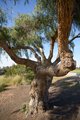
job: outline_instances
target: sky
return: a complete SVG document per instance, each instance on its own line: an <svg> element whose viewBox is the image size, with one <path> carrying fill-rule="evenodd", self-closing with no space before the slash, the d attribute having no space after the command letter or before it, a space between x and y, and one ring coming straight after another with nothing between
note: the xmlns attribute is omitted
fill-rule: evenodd
<svg viewBox="0 0 80 120"><path fill-rule="evenodd" d="M25 0L18 0L20 1L15 4L17 5L14 5L13 0L8 0L7 5L2 2L2 0L0 0L0 7L2 7L6 12L8 16L8 21L7 26L12 27L10 26L14 26L14 20L16 17L18 15L24 13L22 14L26 13L24 14L28 13L26 14L31 14L31 12L33 12L35 4L36 4L36 0L30 0L29 4L24 5L23 1ZM74 42L75 44L74 53L73 51L74 57L74 58L76 61L78 68L80 65L80 38L78 40L77 38ZM4 55L2 55L1 58L0 63L0 67L11 66L13 63L14 65L14 63L7 54L6 56ZM45 52L46 56L48 56L49 50L49 44L45 44L44 46L45 48ZM54 58L56 58L57 52L57 45L55 45L54 56ZM77 34L80 32L78 31L75 33ZM31 59L34 59L33 55Z"/></svg>

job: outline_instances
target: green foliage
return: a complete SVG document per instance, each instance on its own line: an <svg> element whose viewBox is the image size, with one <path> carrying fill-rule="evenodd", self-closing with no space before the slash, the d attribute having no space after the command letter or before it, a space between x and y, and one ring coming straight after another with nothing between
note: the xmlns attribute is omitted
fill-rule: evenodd
<svg viewBox="0 0 80 120"><path fill-rule="evenodd" d="M27 67L19 65L15 65L9 68L7 67L8 68L4 68L5 72L5 75L1 76L0 77L0 92L6 89L7 86L14 85L26 84L30 84L34 77L34 73L33 72L30 68L25 68Z"/></svg>
<svg viewBox="0 0 80 120"><path fill-rule="evenodd" d="M34 76L34 73L30 68L26 68L26 66L20 65L13 65L12 67L8 68L5 69L6 72L5 73L6 76L12 76L19 75L25 77L25 80L33 80ZM14 81L16 81L15 79Z"/></svg>
<svg viewBox="0 0 80 120"><path fill-rule="evenodd" d="M39 37L36 30L35 26L35 22L32 16L24 14L21 14L23 15L19 15L16 19L15 22L15 26L12 31L11 34L13 38L15 38L18 44L23 44L24 45L25 44L30 45L34 43L34 41L38 41L39 39L38 40Z"/></svg>
<svg viewBox="0 0 80 120"><path fill-rule="evenodd" d="M25 66L15 65L11 66L13 67L9 67L5 68L5 72L6 70L5 75L8 76L12 76L24 74L26 69L25 70Z"/></svg>
<svg viewBox="0 0 80 120"><path fill-rule="evenodd" d="M0 27L1 27L7 23L6 13L1 9L3 8L0 8Z"/></svg>
<svg viewBox="0 0 80 120"><path fill-rule="evenodd" d="M15 47L20 45L24 45L24 46L28 45L34 48L39 53L38 49L34 46L43 47L43 41L49 41L54 34L58 26L58 22L57 17L58 16L57 11L57 1L55 0L36 0L36 6L34 12L34 14L28 15L29 14L24 14L17 16L14 27L10 28L2 27L2 28L0 31L0 40L5 40L11 47ZM79 0L75 0L76 4L76 5L74 9L75 13L73 23L76 23L78 26L80 23L80 4ZM1 26L3 26L3 23L6 23L6 13L3 12L1 8L0 10L0 14L1 14L0 18L0 22ZM25 54L28 59L29 57L29 50L16 50L15 52L16 54L21 56L21 55ZM25 3L29 1L30 0L23 0ZM72 49L74 46L73 42L71 45ZM19 1L20 0L14 0L15 3ZM7 2L9 0L3 0Z"/></svg>
<svg viewBox="0 0 80 120"><path fill-rule="evenodd" d="M4 68L5 71L5 79L8 79L6 80L7 81L6 83L8 83L8 86L10 84L11 85L25 84L25 83L28 83L29 84L31 83L32 80L32 81L35 75L34 75L34 72L30 68L26 68L26 66L23 66L23 65L13 65L12 67L7 67L7 68ZM5 80L4 81L5 81ZM9 82L9 83L8 82Z"/></svg>
<svg viewBox="0 0 80 120"><path fill-rule="evenodd" d="M9 45L13 47L19 46L19 45L23 46L21 45L25 46L30 45L28 46L33 46L35 48L35 45L42 48L43 47L42 42L42 38L37 30L36 26L36 22L33 16L28 15L24 14L20 15L15 19L15 26L11 29L9 29L9 34L11 37L8 42L10 43ZM31 55L29 51L27 50L18 50L14 52L18 52L16 53L21 56L21 55L25 54L25 55L28 59L30 55ZM37 49L35 49L36 50L37 52Z"/></svg>
<svg viewBox="0 0 80 120"><path fill-rule="evenodd" d="M0 28L0 42L2 40L6 42L6 38L7 40L8 41L9 41L11 37L10 37L9 33L10 33L9 29L5 27L1 27L3 28Z"/></svg>
<svg viewBox="0 0 80 120"><path fill-rule="evenodd" d="M57 27L57 20L56 5L55 0L46 0L48 1L44 0L43 1L41 0L37 0L37 4L35 8L35 12L34 16L38 24L37 23L37 27L42 34L43 32L47 40L51 39L50 38L54 33Z"/></svg>

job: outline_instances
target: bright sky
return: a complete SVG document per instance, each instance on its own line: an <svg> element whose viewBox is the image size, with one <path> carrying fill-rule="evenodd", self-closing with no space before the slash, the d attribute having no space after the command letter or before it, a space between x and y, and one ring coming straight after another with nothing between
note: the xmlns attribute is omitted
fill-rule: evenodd
<svg viewBox="0 0 80 120"><path fill-rule="evenodd" d="M1 3L3 2L0 2L0 6L3 7L4 11L5 9L7 14L8 12L8 22L7 26L11 26L14 25L14 19L17 15L22 13L26 13L30 14L33 10L36 3L36 0L31 0L33 1L30 0L30 3L25 5L24 5L23 1L25 0L19 0L19 1L15 6L12 1L11 3L11 0L7 0L9 1L7 4L8 5ZM75 43L74 54L74 58L77 62L77 66L80 66L80 39L77 39L73 42ZM6 66L10 66L15 63L10 59L9 55L7 58L4 56L0 57L3 59L0 61L0 67ZM45 44L45 54L48 55L49 51L49 44ZM57 45L55 46L54 57L55 57L57 53ZM35 58L33 57L32 57L33 59Z"/></svg>

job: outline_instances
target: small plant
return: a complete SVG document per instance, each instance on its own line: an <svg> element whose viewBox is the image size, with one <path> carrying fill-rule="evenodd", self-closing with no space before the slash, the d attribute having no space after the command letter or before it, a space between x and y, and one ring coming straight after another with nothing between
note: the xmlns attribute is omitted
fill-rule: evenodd
<svg viewBox="0 0 80 120"><path fill-rule="evenodd" d="M23 113L24 111L26 115L27 114L29 110L29 107L27 103L24 103L21 108L21 110Z"/></svg>

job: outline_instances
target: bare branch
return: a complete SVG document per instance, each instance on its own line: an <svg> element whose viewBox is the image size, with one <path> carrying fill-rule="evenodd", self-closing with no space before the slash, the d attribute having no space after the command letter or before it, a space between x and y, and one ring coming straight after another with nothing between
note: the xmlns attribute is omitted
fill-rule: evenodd
<svg viewBox="0 0 80 120"><path fill-rule="evenodd" d="M0 47L4 49L6 51L13 61L14 61L18 64L22 64L28 66L26 67L30 67L34 70L35 70L38 63L38 62L33 61L28 59L20 58L16 55L13 51L6 43L5 41L5 43L0 41Z"/></svg>
<svg viewBox="0 0 80 120"><path fill-rule="evenodd" d="M51 60L53 56L53 50L55 41L58 35L58 31L56 31L54 35L54 36L51 37L50 46L50 51L48 59L48 61L52 61Z"/></svg>
<svg viewBox="0 0 80 120"><path fill-rule="evenodd" d="M39 48L40 53L43 59L44 62L46 59L44 52L42 48Z"/></svg>
<svg viewBox="0 0 80 120"><path fill-rule="evenodd" d="M41 62L41 58L40 57L32 47L28 46L17 46L16 48L12 48L13 50L24 49L28 49L32 51L35 57L38 61L39 62Z"/></svg>
<svg viewBox="0 0 80 120"><path fill-rule="evenodd" d="M35 45L35 47L38 49L40 56L41 54L42 60L43 61L47 60L46 59L46 57L44 53L43 49Z"/></svg>
<svg viewBox="0 0 80 120"><path fill-rule="evenodd" d="M72 38L69 42L69 44L74 40L77 38L80 38L80 33L78 34Z"/></svg>
<svg viewBox="0 0 80 120"><path fill-rule="evenodd" d="M53 63L54 66L58 64L60 62L60 58L59 55Z"/></svg>

